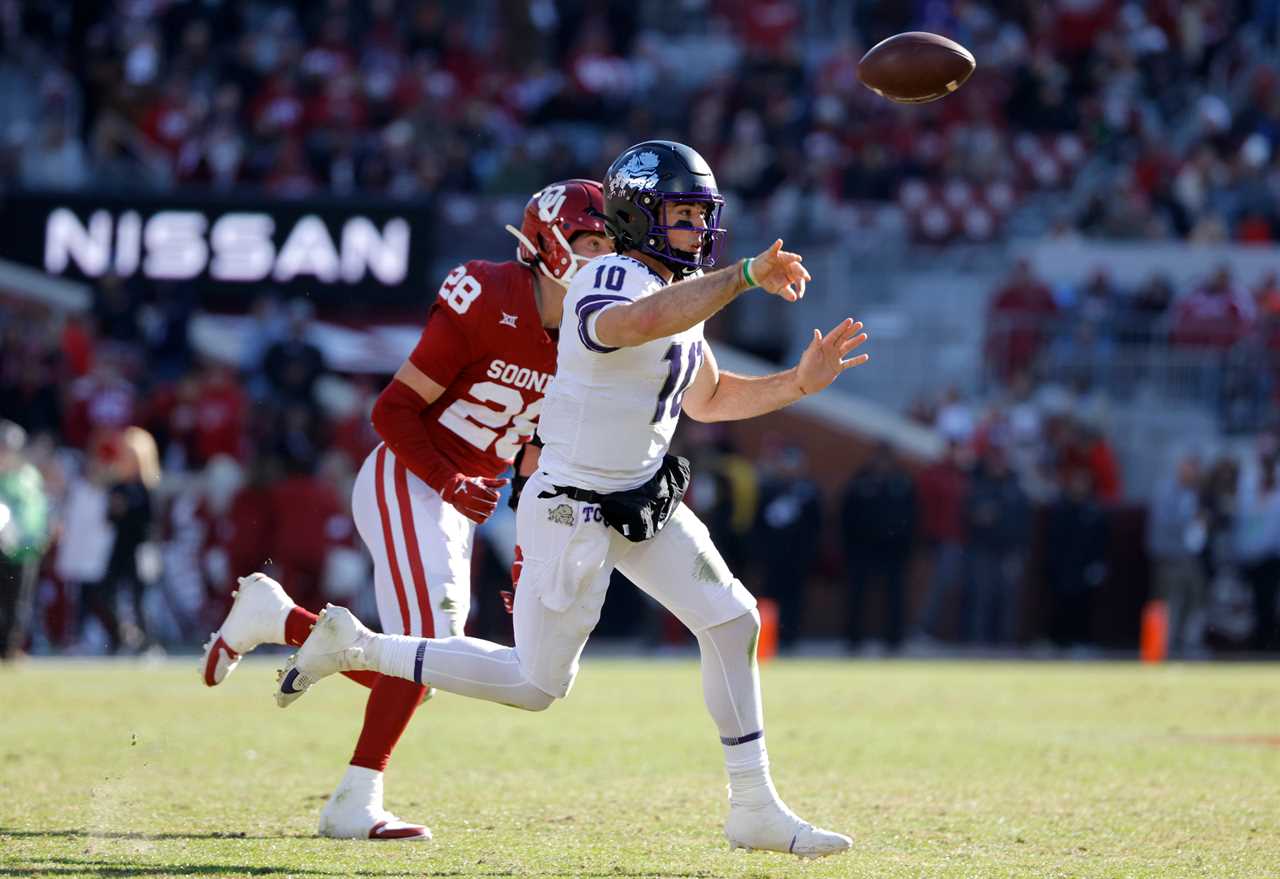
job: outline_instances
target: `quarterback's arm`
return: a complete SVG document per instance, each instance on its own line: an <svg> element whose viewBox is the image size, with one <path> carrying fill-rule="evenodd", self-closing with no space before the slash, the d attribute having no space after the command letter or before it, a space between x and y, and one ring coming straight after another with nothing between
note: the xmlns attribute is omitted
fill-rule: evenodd
<svg viewBox="0 0 1280 879"><path fill-rule="evenodd" d="M710 344L704 346L704 358L695 380L684 396L681 408L696 421L707 422L747 419L780 409L805 396L797 380L794 368L766 376L744 376L720 370Z"/></svg>
<svg viewBox="0 0 1280 879"><path fill-rule="evenodd" d="M724 269L675 283L641 300L604 309L596 319L594 335L602 345L611 348L639 346L653 340L678 334L708 319L749 288L743 277L740 262Z"/></svg>
<svg viewBox="0 0 1280 879"><path fill-rule="evenodd" d="M607 348L632 347L682 332L708 319L753 285L747 282L744 260L718 271L677 282L654 294L635 302L605 308L595 320L595 338ZM749 261L749 270L753 284L793 302L802 296L810 276L801 263L802 258L797 254L782 251L780 238L768 249Z"/></svg>
<svg viewBox="0 0 1280 879"><path fill-rule="evenodd" d="M815 328L813 339L796 366L788 370L761 377L744 376L720 371L710 345L705 345L703 362L682 403L683 410L696 420L706 422L746 419L778 410L803 397L823 390L843 371L866 362L870 355L860 354L846 360L845 356L864 343L868 337L862 330L862 323L847 319L824 336Z"/></svg>

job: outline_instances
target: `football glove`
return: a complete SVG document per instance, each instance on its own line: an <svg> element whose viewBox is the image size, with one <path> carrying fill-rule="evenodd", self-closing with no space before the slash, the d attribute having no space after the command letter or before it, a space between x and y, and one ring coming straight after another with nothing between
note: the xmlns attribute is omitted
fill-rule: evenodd
<svg viewBox="0 0 1280 879"><path fill-rule="evenodd" d="M515 549L514 558L511 569L511 590L500 590L500 594L504 607L508 614L513 614L515 592L523 565L523 557L521 548L517 545Z"/></svg>
<svg viewBox="0 0 1280 879"><path fill-rule="evenodd" d="M461 474L456 474L449 479L441 493L442 498L465 516L478 524L482 524L495 512L500 496L500 489L510 481L504 478L468 477Z"/></svg>

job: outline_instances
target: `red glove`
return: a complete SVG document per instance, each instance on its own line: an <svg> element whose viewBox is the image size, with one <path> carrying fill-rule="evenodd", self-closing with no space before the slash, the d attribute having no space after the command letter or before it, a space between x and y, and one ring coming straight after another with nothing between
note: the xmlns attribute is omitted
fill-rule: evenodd
<svg viewBox="0 0 1280 879"><path fill-rule="evenodd" d="M508 614L513 614L515 593L523 565L523 557L521 548L517 545L515 548L515 554L511 569L511 576L512 586L511 590L501 590L500 595L503 601L504 607Z"/></svg>
<svg viewBox="0 0 1280 879"><path fill-rule="evenodd" d="M442 498L475 523L482 524L495 512L500 496L499 489L508 484L509 480L504 478L467 477L459 473L448 479L440 492Z"/></svg>

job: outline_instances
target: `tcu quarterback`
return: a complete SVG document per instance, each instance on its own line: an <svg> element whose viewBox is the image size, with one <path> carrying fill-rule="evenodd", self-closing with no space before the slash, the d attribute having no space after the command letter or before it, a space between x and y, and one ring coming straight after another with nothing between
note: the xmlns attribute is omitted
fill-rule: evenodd
<svg viewBox="0 0 1280 879"><path fill-rule="evenodd" d="M703 322L755 286L794 303L810 278L799 255L783 251L780 239L760 255L714 271L725 231L718 225L723 203L711 170L699 154L684 144L652 140L629 148L613 162L605 178L605 224L617 252L590 261L575 276L565 297L555 378L545 399L538 432L545 446L518 504L517 531L523 564L514 598L514 649L466 637L426 638L371 634L345 609L329 606L298 653L286 665L275 696L282 706L291 703L319 678L338 671L369 669L440 689L539 711L570 692L584 644L596 624L615 567L679 618L697 636L705 701L720 736L730 783L730 809L724 832L733 848L775 850L810 858L845 851L852 840L803 821L782 803L770 776L755 648L760 626L755 600L728 569L704 526L681 500L689 475L687 462L666 452L682 411L703 422L747 418L773 411L826 387L843 371L866 361L866 355L847 356L867 339L859 324L847 318L824 337L817 329L796 367L770 376L744 377L721 371L703 335Z"/></svg>
<svg viewBox="0 0 1280 879"><path fill-rule="evenodd" d="M520 241L515 262L470 261L448 274L430 311L419 342L376 401L371 418L383 442L365 459L353 487L352 509L357 529L373 558L376 599L383 632L438 639L461 635L469 610L473 530L493 513L506 480L499 478L533 436L545 392L556 367L556 334L567 286L584 262L613 249L604 232L602 187L595 181L574 179L552 184L533 196L526 206L520 231L507 227ZM383 773L397 742L426 693L426 686L399 678L355 671L350 677L371 688L362 729L347 771L322 811L319 832L333 838L430 839L427 827L401 821L383 806ZM245 654L261 644L301 645L318 617L293 603L275 580L259 572L240 579L232 609L204 649L201 672L208 687L221 683Z"/></svg>

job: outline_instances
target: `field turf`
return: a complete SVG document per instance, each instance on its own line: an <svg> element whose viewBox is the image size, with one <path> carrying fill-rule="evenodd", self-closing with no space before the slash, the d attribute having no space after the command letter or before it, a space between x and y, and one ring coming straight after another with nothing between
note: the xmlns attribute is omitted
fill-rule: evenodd
<svg viewBox="0 0 1280 879"><path fill-rule="evenodd" d="M159 663L32 662L0 672L0 876L503 877L1159 877L1280 877L1280 667L1233 665L1142 667L1125 664L777 662L764 666L768 739L778 787L789 804L808 819L855 836L853 852L817 862L727 850L720 829L727 806L719 743L702 706L697 667L691 660L587 660L572 697L540 716L441 695L416 716L388 772L388 806L405 818L429 822L436 839L426 844L352 843L315 838L316 814L344 768L360 723L365 691L340 678L327 681L287 711L273 706L273 661L247 661L221 688L205 690L191 660Z"/></svg>

